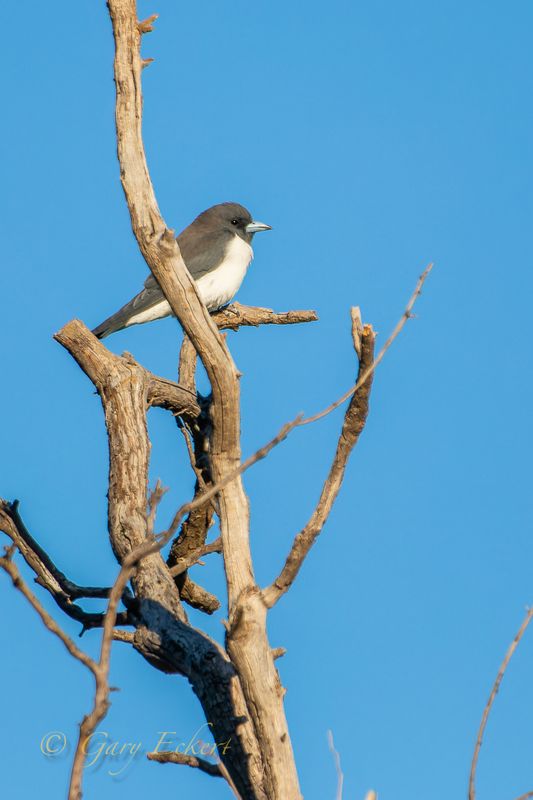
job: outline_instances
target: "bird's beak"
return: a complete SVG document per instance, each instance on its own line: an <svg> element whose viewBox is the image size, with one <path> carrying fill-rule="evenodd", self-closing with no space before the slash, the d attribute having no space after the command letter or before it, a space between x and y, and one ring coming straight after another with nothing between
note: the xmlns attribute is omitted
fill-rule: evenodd
<svg viewBox="0 0 533 800"><path fill-rule="evenodd" d="M257 221L253 221L246 225L245 229L247 233L254 233L262 231L270 230L272 229L270 225Z"/></svg>

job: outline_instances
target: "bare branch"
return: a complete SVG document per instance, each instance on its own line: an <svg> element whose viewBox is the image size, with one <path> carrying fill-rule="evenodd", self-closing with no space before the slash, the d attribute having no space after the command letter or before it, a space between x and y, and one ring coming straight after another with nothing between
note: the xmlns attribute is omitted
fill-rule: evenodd
<svg viewBox="0 0 533 800"><path fill-rule="evenodd" d="M199 559L208 554L222 552L222 542L219 536L214 542L203 546L194 551L187 556L177 561L170 569L170 573L174 578L197 563Z"/></svg>
<svg viewBox="0 0 533 800"><path fill-rule="evenodd" d="M170 763L189 766L190 767L197 768L201 771L209 775L216 777L223 777L218 765L210 762L204 759L193 756L172 751L147 752L147 759L160 763Z"/></svg>
<svg viewBox="0 0 533 800"><path fill-rule="evenodd" d="M158 18L159 14L154 14L142 21L138 21L138 28L140 33L143 34L150 32L154 30L153 24Z"/></svg>
<svg viewBox="0 0 533 800"><path fill-rule="evenodd" d="M235 302L228 307L219 310L211 314L212 318L219 330L226 329L237 330L241 327L265 325L288 325L316 321L318 317L315 311L292 310L287 312L275 312L270 308L248 306ZM179 367L179 386L194 390L195 380L195 372L197 353L189 337L185 333L180 352Z"/></svg>
<svg viewBox="0 0 533 800"><path fill-rule="evenodd" d="M13 503L0 499L0 528L14 543L28 565L36 574L36 582L48 591L61 610L73 619L82 624L82 633L90 629L103 626L104 614L87 612L73 601L79 598L108 598L110 587L97 587L81 586L70 581L56 566L50 557L29 533L18 511L19 501ZM120 612L116 622L121 625L132 624L127 612ZM126 603L130 600L130 593L126 592L124 599Z"/></svg>
<svg viewBox="0 0 533 800"><path fill-rule="evenodd" d="M327 735L329 749L333 756L336 770L338 783L337 782L336 800L342 800L344 775L342 773L340 757L338 751L335 749L333 735L331 730L328 730Z"/></svg>
<svg viewBox="0 0 533 800"><path fill-rule="evenodd" d="M110 689L108 681L110 662L111 645L114 637L118 604L128 581L131 576L132 571L121 571L118 578L123 578L115 583L110 595L104 624L99 661L94 672L96 686L93 706L89 714L84 717L80 725L78 740L74 756L69 789L68 800L81 800L83 773L86 756L85 747L86 741L94 732L99 724L106 715L110 706L109 697Z"/></svg>
<svg viewBox="0 0 533 800"><path fill-rule="evenodd" d="M154 666L166 672L186 675L202 705L207 719L213 721L213 736L220 742L231 739L232 747L223 755L244 797L265 800L261 787L261 763L259 751L239 680L225 651L211 638L189 625L175 583L159 553L154 550L130 574L135 596L136 631L132 646ZM97 388L102 400L109 440L110 467L108 499L109 536L117 560L128 568L128 556L137 547L147 544L147 495L149 443L146 425L147 372L133 360L117 358L103 347L95 349L94 338L81 322L73 320L57 334L56 338L72 355ZM125 588L130 573L127 569L125 581L120 571L119 578ZM102 701L93 711L100 715L104 706ZM92 725L96 715L92 713L88 724ZM124 458L126 452L135 457Z"/></svg>
<svg viewBox="0 0 533 800"><path fill-rule="evenodd" d="M185 416L193 418L200 414L200 408L196 399L196 392L191 390L186 386L152 375L148 372L147 397L147 401L150 406L161 407L171 411L176 416Z"/></svg>
<svg viewBox="0 0 533 800"><path fill-rule="evenodd" d="M277 325L285 325L312 322L318 320L317 312L310 310L294 310L280 313L268 308L249 306L243 305L234 301L229 307L220 310L212 314L212 318L219 329L229 329L236 330L242 326Z"/></svg>
<svg viewBox="0 0 533 800"><path fill-rule="evenodd" d="M375 334L368 324L363 330L361 337L361 356L358 373L367 375L366 381L352 398L345 415L343 425L330 471L324 483L318 503L308 523L296 536L282 571L272 585L263 590L263 597L267 607L271 608L288 589L295 579L305 558L321 531L329 515L341 487L349 457L357 443L366 421L373 374L369 369L373 362Z"/></svg>
<svg viewBox="0 0 533 800"><path fill-rule="evenodd" d="M528 609L525 617L507 652L499 670L483 713L477 737L476 743L472 760L469 781L469 791L468 796L469 800L475 800L475 785L477 765L484 734L488 720L493 704L510 661L524 634L533 617L533 607ZM530 792L517 800L522 800L533 795Z"/></svg>

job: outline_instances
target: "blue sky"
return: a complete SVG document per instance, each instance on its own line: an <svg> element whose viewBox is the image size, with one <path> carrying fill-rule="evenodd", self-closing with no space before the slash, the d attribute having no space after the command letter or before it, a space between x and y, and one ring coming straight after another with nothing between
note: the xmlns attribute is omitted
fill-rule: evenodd
<svg viewBox="0 0 533 800"><path fill-rule="evenodd" d="M168 224L179 230L203 209L220 200L239 200L275 229L255 238L255 261L238 296L242 302L284 309L316 308L321 322L306 326L242 331L228 336L242 378L243 452L249 454L299 410L312 414L352 384L355 367L349 332L349 305L358 304L384 340L405 306L418 275L431 259L437 264L411 321L376 375L370 417L332 516L295 586L269 617L271 642L289 650L278 666L287 692L287 714L306 800L334 798L336 777L325 734L332 728L345 772L345 799L358 800L372 786L383 800L464 798L476 731L495 673L532 597L531 380L532 212L531 3L390 2L270 3L140 3L139 16L161 13L155 32L144 38L144 55L156 61L144 74L144 141L158 200ZM63 571L78 583L108 584L117 572L106 538L106 445L101 408L87 379L51 336L73 316L93 327L137 292L147 272L131 233L115 158L113 44L105 3L59 1L54 8L23 0L9 11L10 34L3 43L4 116L1 176L4 259L0 495L19 499L27 525ZM91 680L47 632L4 576L0 581L4 610L0 679L4 689L0 749L4 790L11 799L64 797L69 758L45 759L38 748L43 734L56 729L72 738L90 699ZM314 505L328 466L343 414L298 431L244 479L252 507L252 545L260 583L271 580ZM184 679L160 675L124 645L114 647L111 680L121 688L101 729L111 740L141 742L144 750L153 748L162 729L188 739L205 721ZM510 667L491 718L478 769L479 800L510 799L533 787L532 670L533 634L525 638ZM189 769L149 764L141 757L118 778L110 777L111 763L87 770L86 794L104 799L147 791L212 800L229 796L223 784ZM184 452L170 416L152 410L149 423L153 441L151 476L171 488L161 507L162 524L192 489ZM180 329L171 319L116 334L108 343L113 352L130 351L152 371L174 377ZM212 555L201 573L204 584L222 592L221 564ZM73 636L78 631L36 586L40 598ZM222 636L221 614L207 621L190 616L214 635ZM95 654L99 634L89 632L81 643Z"/></svg>

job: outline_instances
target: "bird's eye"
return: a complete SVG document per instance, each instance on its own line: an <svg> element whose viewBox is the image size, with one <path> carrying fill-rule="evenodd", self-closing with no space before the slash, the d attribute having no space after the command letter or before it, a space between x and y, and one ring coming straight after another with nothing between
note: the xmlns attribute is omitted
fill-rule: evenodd
<svg viewBox="0 0 533 800"><path fill-rule="evenodd" d="M238 225L239 220L237 219L232 219L231 222L232 225Z"/></svg>

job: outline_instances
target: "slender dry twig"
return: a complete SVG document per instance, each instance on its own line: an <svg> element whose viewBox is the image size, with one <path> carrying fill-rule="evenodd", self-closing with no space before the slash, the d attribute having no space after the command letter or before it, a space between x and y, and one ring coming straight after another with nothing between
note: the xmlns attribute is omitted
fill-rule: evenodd
<svg viewBox="0 0 533 800"><path fill-rule="evenodd" d="M219 759L218 764L220 771L222 775L226 780L230 787L236 799L237 800L242 800L242 797L237 788L228 770L223 761Z"/></svg>
<svg viewBox="0 0 533 800"><path fill-rule="evenodd" d="M35 610L48 630L58 637L71 655L90 670L95 676L98 666L95 661L91 658L79 648L75 644L43 607L24 582L17 567L9 557L2 557L0 560L0 567L10 576L15 588L19 590Z"/></svg>
<svg viewBox="0 0 533 800"><path fill-rule="evenodd" d="M337 775L337 783L336 800L342 800L344 776L341 767L340 756L334 745L334 741L332 731L328 730L327 734L329 749L333 756Z"/></svg>
<svg viewBox="0 0 533 800"><path fill-rule="evenodd" d="M147 752L147 754L149 760L163 764L168 763L183 765L198 769L207 774L214 777L223 777L218 764L212 763L204 759L186 754L179 753L172 751Z"/></svg>
<svg viewBox="0 0 533 800"><path fill-rule="evenodd" d="M468 796L469 800L475 800L475 785L477 765L484 734L488 720L493 704L510 661L524 634L533 617L533 607L528 609L524 619L508 650L499 670L483 713L478 733L471 765L471 769L469 779L469 791ZM532 794L522 796L519 800L532 795Z"/></svg>
<svg viewBox="0 0 533 800"><path fill-rule="evenodd" d="M83 771L86 757L85 744L107 713L110 705L109 698L110 689L108 681L110 662L111 647L115 632L114 627L117 614L117 607L124 590L133 570L128 571L120 570L119 579L122 575L126 578L120 581L120 591L116 589L118 580L115 584L110 594L109 601L104 623L99 660L93 671L96 685L93 706L89 714L84 717L80 725L78 740L75 751L71 773L68 800L81 800L82 790Z"/></svg>
<svg viewBox="0 0 533 800"><path fill-rule="evenodd" d="M147 536L150 537L154 535L155 520L158 506L164 495L168 490L168 488L163 486L160 480L158 479L153 491L150 493L148 501L147 530Z"/></svg>
<svg viewBox="0 0 533 800"><path fill-rule="evenodd" d="M311 416L301 420L300 425L304 425L312 423L326 416L341 405L350 397L357 392L360 387L364 384L380 363L391 345L397 337L407 322L412 316L412 309L418 297L421 293L423 285L427 278L433 267L431 262L420 276L415 289L399 321L376 358L373 362L358 378L357 382L339 398L321 411Z"/></svg>
<svg viewBox="0 0 533 800"><path fill-rule="evenodd" d="M515 799L518 800L531 800L529 799L533 798L533 791L530 791L524 794Z"/></svg>

